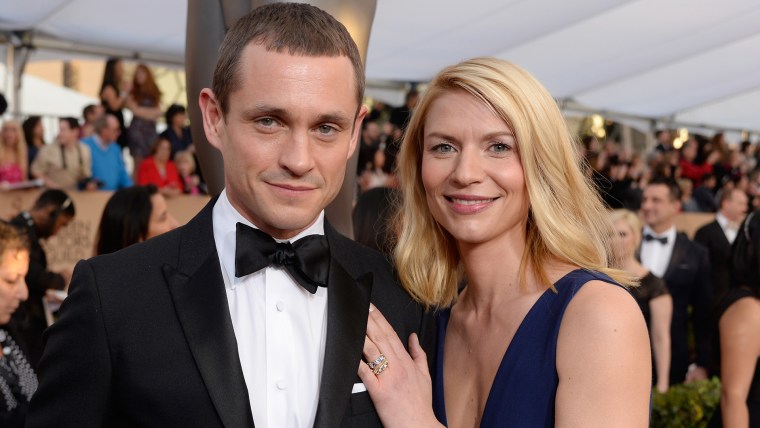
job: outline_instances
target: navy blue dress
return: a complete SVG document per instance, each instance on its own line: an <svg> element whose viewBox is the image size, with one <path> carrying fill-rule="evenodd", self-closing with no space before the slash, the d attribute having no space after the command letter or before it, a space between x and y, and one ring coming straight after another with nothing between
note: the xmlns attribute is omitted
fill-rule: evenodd
<svg viewBox="0 0 760 428"><path fill-rule="evenodd" d="M564 312L569 302L584 284L593 279L619 285L605 274L578 269L569 273L554 284L557 292L549 289L542 294L523 319L506 351L495 377L482 416L480 427L554 427L555 397L559 381L556 367L556 354L558 334ZM437 336L436 374L433 383L433 406L436 416L441 423L447 426L444 398L443 371L443 355L445 334L450 315L450 309L439 313L437 321Z"/></svg>

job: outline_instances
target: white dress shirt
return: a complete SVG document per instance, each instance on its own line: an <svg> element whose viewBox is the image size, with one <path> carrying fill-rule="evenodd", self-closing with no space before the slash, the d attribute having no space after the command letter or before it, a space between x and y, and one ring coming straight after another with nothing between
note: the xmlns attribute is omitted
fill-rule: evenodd
<svg viewBox="0 0 760 428"><path fill-rule="evenodd" d="M721 227L729 243L733 244L734 240L735 240L738 233L738 227L731 225L729 220L719 212L716 215L716 220Z"/></svg>
<svg viewBox="0 0 760 428"><path fill-rule="evenodd" d="M640 254L641 264L658 277L662 278L666 272L671 258L677 233L675 226L672 226L664 232L660 234L655 233L650 227L644 225L642 236ZM647 241L643 238L648 234L658 238L667 237L667 243L663 244L656 240Z"/></svg>
<svg viewBox="0 0 760 428"><path fill-rule="evenodd" d="M321 287L313 295L298 285L284 269L271 266L240 278L235 278L236 223L240 222L253 227L230 203L224 190L213 207L213 226L214 238L222 269L228 303L244 377L248 391L254 423L258 428L301 427L313 427L317 408L325 347L326 327L327 288ZM322 212L315 223L290 241L312 234L324 235L324 214Z"/></svg>

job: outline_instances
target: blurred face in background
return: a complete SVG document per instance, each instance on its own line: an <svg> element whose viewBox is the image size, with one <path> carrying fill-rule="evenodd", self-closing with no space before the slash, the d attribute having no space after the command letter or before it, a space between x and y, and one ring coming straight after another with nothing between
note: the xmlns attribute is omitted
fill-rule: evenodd
<svg viewBox="0 0 760 428"><path fill-rule="evenodd" d="M149 221L146 239L149 239L167 232L174 229L178 226L178 221L168 212L166 200L159 192L151 196L152 209Z"/></svg>
<svg viewBox="0 0 760 428"><path fill-rule="evenodd" d="M28 270L29 260L29 253L25 250L5 250L0 257L0 325L7 324L20 304L28 298L28 291L25 279Z"/></svg>
<svg viewBox="0 0 760 428"><path fill-rule="evenodd" d="M636 235L627 222L623 219L614 222L614 229L615 233L613 236L613 249L615 258L619 263L632 257L634 251L638 244L636 239Z"/></svg>
<svg viewBox="0 0 760 428"><path fill-rule="evenodd" d="M72 129L67 121L63 120L59 122L59 129L58 140L61 145L65 146L69 146L74 144L78 139L78 129Z"/></svg>
<svg viewBox="0 0 760 428"><path fill-rule="evenodd" d="M0 134L2 138L3 145L11 147L15 147L19 139L19 133L20 131L17 125L9 122L5 122L2 127Z"/></svg>

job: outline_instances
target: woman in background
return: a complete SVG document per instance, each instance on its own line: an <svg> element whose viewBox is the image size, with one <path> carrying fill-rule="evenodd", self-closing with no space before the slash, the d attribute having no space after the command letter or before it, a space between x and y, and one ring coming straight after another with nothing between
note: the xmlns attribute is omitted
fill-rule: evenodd
<svg viewBox="0 0 760 428"><path fill-rule="evenodd" d="M29 263L29 247L25 237L15 227L0 221L0 426L10 428L23 427L31 397L38 387L37 378L28 360L13 322L12 316L21 303L28 298L28 291L25 280Z"/></svg>
<svg viewBox="0 0 760 428"><path fill-rule="evenodd" d="M116 117L119 123L121 131L117 140L119 144L122 148L128 147L128 135L123 112L123 109L130 91L130 84L124 80L124 69L122 60L118 58L109 58L106 63L100 93L101 103L106 113L111 114Z"/></svg>
<svg viewBox="0 0 760 428"><path fill-rule="evenodd" d="M18 183L27 179L28 164L27 151L27 145L21 128L17 122L12 120L5 120L0 129L0 187L3 183L8 184Z"/></svg>
<svg viewBox="0 0 760 428"><path fill-rule="evenodd" d="M38 151L45 145L44 136L44 130L41 117L39 116L30 116L24 121L22 125L24 137L27 145L27 159L28 157L27 171L34 160ZM28 178L25 174L24 181Z"/></svg>
<svg viewBox="0 0 760 428"><path fill-rule="evenodd" d="M137 172L142 161L148 154L157 137L156 126L156 121L162 114L160 106L161 93L156 84L149 68L144 64L140 63L135 70L131 92L126 102L126 107L132 111L133 117L128 128L130 148L130 152L134 160L134 167Z"/></svg>
<svg viewBox="0 0 760 428"><path fill-rule="evenodd" d="M147 186L135 186L119 190L113 194L106 204L98 229L96 241L96 255L111 253L167 232L177 227L178 223L168 211L165 199L152 184Z"/></svg>
<svg viewBox="0 0 760 428"><path fill-rule="evenodd" d="M151 184L156 186L161 194L168 197L177 195L182 193L183 185L176 167L174 163L170 158L171 152L171 146L170 141L160 136L155 142L151 150L151 156L147 158L141 163L137 172L137 185L146 185Z"/></svg>
<svg viewBox="0 0 760 428"><path fill-rule="evenodd" d="M760 212L755 211L748 215L736 238L732 248L732 279L730 287L717 305L717 318L718 322L716 338L720 348L718 363L721 380L721 400L720 407L711 421L711 427L746 428L760 428Z"/></svg>
<svg viewBox="0 0 760 428"><path fill-rule="evenodd" d="M613 239L613 253L615 257L615 265L639 279L640 284L632 291L643 313L650 333L654 365L655 385L658 391L664 393L669 389L669 380L671 353L671 341L670 332L673 307L672 298L664 281L654 275L637 261L635 254L641 240L642 225L637 215L631 211L623 209L611 211L610 217L616 232Z"/></svg>

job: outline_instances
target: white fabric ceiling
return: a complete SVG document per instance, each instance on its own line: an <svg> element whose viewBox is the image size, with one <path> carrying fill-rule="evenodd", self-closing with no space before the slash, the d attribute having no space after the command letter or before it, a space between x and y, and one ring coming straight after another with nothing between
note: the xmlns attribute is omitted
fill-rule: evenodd
<svg viewBox="0 0 760 428"><path fill-rule="evenodd" d="M441 67L475 55L491 55L511 60L533 73L560 100L569 100L588 108L680 123L692 123L760 132L760 43L760 2L753 0L379 0L370 40L367 61L367 79L420 82L430 79ZM61 41L61 48L75 50L85 45L131 57L138 53L144 58L181 63L184 53L186 0L33 0L0 0L0 30L36 29L36 35Z"/></svg>

